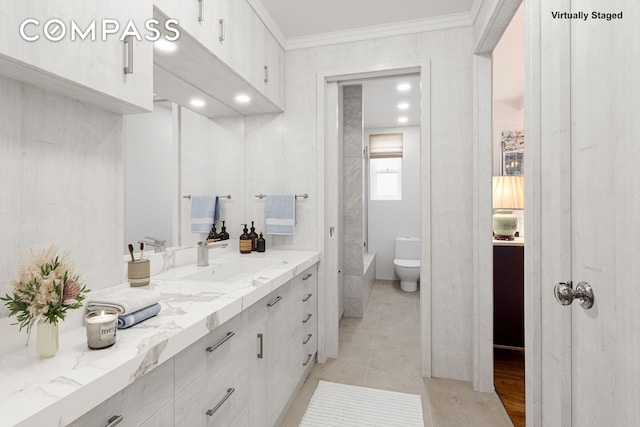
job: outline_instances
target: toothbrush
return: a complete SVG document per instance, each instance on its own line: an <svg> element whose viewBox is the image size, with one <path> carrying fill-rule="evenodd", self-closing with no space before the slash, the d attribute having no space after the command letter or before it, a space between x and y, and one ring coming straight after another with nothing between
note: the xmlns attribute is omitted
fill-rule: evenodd
<svg viewBox="0 0 640 427"><path fill-rule="evenodd" d="M142 242L140 242L140 252L141 250L140 256L140 260L144 259L143 258L144 248L144 243Z"/></svg>
<svg viewBox="0 0 640 427"><path fill-rule="evenodd" d="M133 246L132 244L128 244L128 247L130 254L132 262L135 262L135 259L133 251Z"/></svg>

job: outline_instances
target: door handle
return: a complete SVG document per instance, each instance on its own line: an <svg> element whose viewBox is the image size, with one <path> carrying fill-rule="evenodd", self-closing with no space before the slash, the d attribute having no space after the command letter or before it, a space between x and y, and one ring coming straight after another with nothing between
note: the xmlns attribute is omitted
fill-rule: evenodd
<svg viewBox="0 0 640 427"><path fill-rule="evenodd" d="M575 298L578 300L582 308L589 309L593 306L594 300L594 295L591 286L586 282L579 282L575 289L574 289L571 281L567 282L560 282L554 286L554 290L555 298L561 305L566 306L571 304Z"/></svg>

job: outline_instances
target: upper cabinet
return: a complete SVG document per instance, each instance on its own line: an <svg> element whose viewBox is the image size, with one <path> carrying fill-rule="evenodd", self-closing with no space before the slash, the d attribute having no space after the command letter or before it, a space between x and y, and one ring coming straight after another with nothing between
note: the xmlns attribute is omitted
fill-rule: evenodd
<svg viewBox="0 0 640 427"><path fill-rule="evenodd" d="M155 58L156 65L196 87L200 88L233 111L242 114L254 114L284 111L284 51L276 41L246 0L188 0L179 2L175 0L154 0L159 17L177 19L182 30L176 54L172 57L157 54ZM207 63L217 73L211 73L194 80L197 74L204 74L203 70L185 70L190 64L197 67ZM240 105L235 102L235 94L242 92L252 97L251 105ZM213 86L224 86L214 93L203 88ZM163 88L156 87L156 93L164 92ZM191 74L189 80L182 77ZM182 63L181 67L173 63ZM216 82L207 81L215 78ZM217 66L211 62L219 62Z"/></svg>
<svg viewBox="0 0 640 427"><path fill-rule="evenodd" d="M10 0L0 2L0 13L3 25L0 29L0 74L73 97L100 105L110 110L127 113L152 110L153 94L153 43L144 37L153 35L145 24L153 15L153 0L113 0L105 1L65 0L46 1L36 0ZM137 40L136 33L140 36L141 40Z"/></svg>

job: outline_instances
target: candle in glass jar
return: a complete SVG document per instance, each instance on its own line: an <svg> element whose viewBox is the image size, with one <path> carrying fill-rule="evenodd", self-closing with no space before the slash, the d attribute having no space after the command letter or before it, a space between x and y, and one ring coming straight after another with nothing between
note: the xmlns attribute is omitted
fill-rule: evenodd
<svg viewBox="0 0 640 427"><path fill-rule="evenodd" d="M87 341L89 349L100 349L112 346L115 343L116 339L117 324L118 312L114 310L100 310L102 311L90 312L85 316L85 320L87 336Z"/></svg>

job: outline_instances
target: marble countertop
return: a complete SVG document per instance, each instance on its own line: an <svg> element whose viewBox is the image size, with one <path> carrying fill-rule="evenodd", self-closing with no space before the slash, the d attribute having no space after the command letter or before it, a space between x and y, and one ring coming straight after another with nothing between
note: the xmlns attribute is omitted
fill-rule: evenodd
<svg viewBox="0 0 640 427"><path fill-rule="evenodd" d="M148 288L160 293L162 310L159 315L131 328L118 331L116 345L100 350L88 350L85 327L76 328L60 335L60 349L54 358L39 360L34 346L0 357L0 425L38 426L51 425L66 425L163 362L169 359L193 343L319 261L318 252L271 250L263 254L241 255L235 252L222 255L212 254L212 262L232 262L237 259L266 258L280 261L254 273L241 274L234 281L214 282L184 280L183 277L213 267L198 267L191 265L176 268L154 276ZM129 286L122 284L108 290Z"/></svg>

